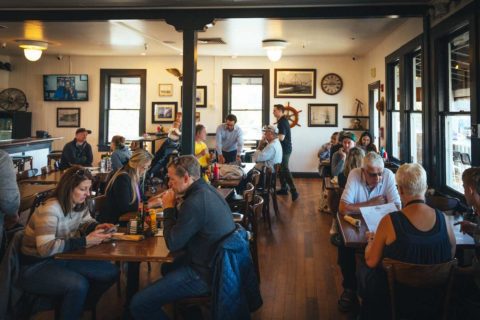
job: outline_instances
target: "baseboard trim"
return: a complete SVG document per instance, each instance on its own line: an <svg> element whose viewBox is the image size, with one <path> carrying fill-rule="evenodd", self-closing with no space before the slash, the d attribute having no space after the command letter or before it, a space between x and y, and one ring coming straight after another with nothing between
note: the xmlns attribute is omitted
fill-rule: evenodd
<svg viewBox="0 0 480 320"><path fill-rule="evenodd" d="M292 176L295 178L319 178L319 173L317 172L292 172Z"/></svg>

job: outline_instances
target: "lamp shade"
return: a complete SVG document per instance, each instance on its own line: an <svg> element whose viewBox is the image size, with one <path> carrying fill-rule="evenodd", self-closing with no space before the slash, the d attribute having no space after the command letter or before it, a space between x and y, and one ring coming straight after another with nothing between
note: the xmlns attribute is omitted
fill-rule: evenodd
<svg viewBox="0 0 480 320"><path fill-rule="evenodd" d="M20 48L24 49L24 54L27 60L31 61L35 61L39 60L42 54L43 50L46 50L48 47L48 43L43 41L25 40L17 40L17 44L18 43Z"/></svg>
<svg viewBox="0 0 480 320"><path fill-rule="evenodd" d="M287 46L287 42L283 40L277 40L273 39L271 40L263 40L262 43L262 47L266 50L267 54L268 57L270 61L275 62L281 59L283 49Z"/></svg>

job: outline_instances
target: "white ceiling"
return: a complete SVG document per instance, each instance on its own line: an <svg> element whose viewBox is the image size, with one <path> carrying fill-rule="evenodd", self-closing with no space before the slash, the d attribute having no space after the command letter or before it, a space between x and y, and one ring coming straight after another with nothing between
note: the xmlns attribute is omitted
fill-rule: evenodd
<svg viewBox="0 0 480 320"><path fill-rule="evenodd" d="M198 54L206 56L260 56L265 55L262 45L263 39L282 39L287 41L288 45L284 52L285 56L306 55L364 55L403 22L404 19L379 18L375 19L288 20L250 19L231 19L219 21L211 28L198 34L199 38L221 37L227 45L198 45ZM147 56L174 55L180 54L182 50L182 34L163 21L129 20L113 20L98 22L41 22L37 21L0 23L7 28L0 29L0 43L7 45L0 49L0 55L23 55L15 40L19 39L40 40L49 42L49 47L45 54L50 55L94 55L117 56L135 56L145 52L145 42L147 46Z"/></svg>

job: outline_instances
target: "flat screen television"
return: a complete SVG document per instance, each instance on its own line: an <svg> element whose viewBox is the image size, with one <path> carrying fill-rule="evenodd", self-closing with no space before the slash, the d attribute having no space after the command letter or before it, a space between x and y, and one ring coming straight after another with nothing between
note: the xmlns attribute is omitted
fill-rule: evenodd
<svg viewBox="0 0 480 320"><path fill-rule="evenodd" d="M84 74L74 75L71 74L67 75L54 75L43 75L44 89L44 101L88 101L88 75Z"/></svg>

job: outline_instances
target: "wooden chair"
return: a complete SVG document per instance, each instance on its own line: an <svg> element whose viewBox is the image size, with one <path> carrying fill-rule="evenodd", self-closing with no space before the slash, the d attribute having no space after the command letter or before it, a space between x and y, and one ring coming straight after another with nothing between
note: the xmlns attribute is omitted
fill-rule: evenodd
<svg viewBox="0 0 480 320"><path fill-rule="evenodd" d="M33 158L32 156L28 156L22 155L24 156L13 156L12 159L17 170L19 172L30 169L33 169ZM27 167L25 166L28 162L28 166Z"/></svg>
<svg viewBox="0 0 480 320"><path fill-rule="evenodd" d="M50 165L46 165L48 166L43 166L41 169L41 175L44 176L52 172L54 172L58 170L54 167L56 166Z"/></svg>
<svg viewBox="0 0 480 320"><path fill-rule="evenodd" d="M53 166L58 167L58 163L60 162L62 155L63 151L61 150L52 150L47 156L47 165L51 165L52 160L54 162Z"/></svg>
<svg viewBox="0 0 480 320"><path fill-rule="evenodd" d="M236 205L240 210L240 212L232 212L234 222L239 223L245 227L245 216L248 214L250 202L253 200L254 189L255 189L253 184L251 183L247 183L246 189L244 190L242 198L242 201L240 202Z"/></svg>
<svg viewBox="0 0 480 320"><path fill-rule="evenodd" d="M52 190L48 190L43 192L40 192L36 194L32 204L30 208L30 211L25 225L27 224L34 212L36 208L48 198L52 195L55 190L53 188Z"/></svg>
<svg viewBox="0 0 480 320"><path fill-rule="evenodd" d="M258 233L258 220L262 214L263 210L264 200L261 196L255 194L251 208L251 209L247 215L246 224L246 229L249 233L250 250L252 258L255 268L259 282L260 282L260 273L258 255L258 247L257 243Z"/></svg>
<svg viewBox="0 0 480 320"><path fill-rule="evenodd" d="M100 195L89 199L88 205L90 213L92 217L92 218L97 219L98 216L100 212L104 209L106 202L106 195Z"/></svg>
<svg viewBox="0 0 480 320"><path fill-rule="evenodd" d="M37 175L38 171L38 169L31 169L27 170L17 173L17 181L25 180L26 179L31 178Z"/></svg>
<svg viewBox="0 0 480 320"><path fill-rule="evenodd" d="M271 230L270 204L270 199L272 199L274 210L277 217L279 216L278 202L276 196L276 172L270 168L264 166L262 169L261 180L258 187L256 188L256 192L261 195L264 200L263 211L263 218L267 221L269 229Z"/></svg>
<svg viewBox="0 0 480 320"><path fill-rule="evenodd" d="M386 271L390 296L391 310L391 315L393 320L400 319L397 304L396 285L400 284L410 288L427 289L438 289L438 292L443 292L443 301L439 301L437 306L432 306L432 310L439 312L438 316L441 316L442 319L447 319L448 315L448 309L450 302L450 297L453 281L453 277L457 264L456 259L444 263L431 265L424 265L410 264L386 258L382 263L383 267ZM443 305L443 309L437 307Z"/></svg>
<svg viewBox="0 0 480 320"><path fill-rule="evenodd" d="M427 195L426 198L426 204L435 209L437 209L446 213L454 214L460 209L462 209L461 201L457 198L447 196L437 195Z"/></svg>

